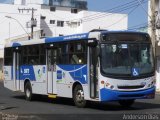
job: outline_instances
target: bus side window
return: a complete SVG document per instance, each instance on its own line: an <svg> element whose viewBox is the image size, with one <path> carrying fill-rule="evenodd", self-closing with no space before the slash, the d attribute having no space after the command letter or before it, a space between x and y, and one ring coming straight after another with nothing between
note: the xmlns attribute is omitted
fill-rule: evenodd
<svg viewBox="0 0 160 120"><path fill-rule="evenodd" d="M66 43L62 43L64 44L59 44L57 58L57 64L68 64L68 44Z"/></svg>
<svg viewBox="0 0 160 120"><path fill-rule="evenodd" d="M13 52L12 48L5 48L4 60L4 64L7 65L12 65L13 60L12 55L13 57Z"/></svg>
<svg viewBox="0 0 160 120"><path fill-rule="evenodd" d="M81 42L76 42L78 43L71 43L70 46L69 58L70 64L86 64L86 60L87 62L86 57L86 52L85 48L87 48L84 46L86 45Z"/></svg>

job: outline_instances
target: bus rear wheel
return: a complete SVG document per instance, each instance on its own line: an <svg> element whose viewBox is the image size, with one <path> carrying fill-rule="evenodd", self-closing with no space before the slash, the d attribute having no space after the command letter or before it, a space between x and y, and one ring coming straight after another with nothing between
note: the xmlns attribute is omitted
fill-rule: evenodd
<svg viewBox="0 0 160 120"><path fill-rule="evenodd" d="M27 101L31 101L33 98L32 90L30 82L27 82L25 86L24 93L25 91L25 97Z"/></svg>
<svg viewBox="0 0 160 120"><path fill-rule="evenodd" d="M119 100L119 104L124 107L131 107L133 104L135 100L133 99L129 100Z"/></svg>
<svg viewBox="0 0 160 120"><path fill-rule="evenodd" d="M76 85L75 89L74 87L73 95L73 99L76 106L82 108L86 106L86 100L84 98L84 92L81 85Z"/></svg>

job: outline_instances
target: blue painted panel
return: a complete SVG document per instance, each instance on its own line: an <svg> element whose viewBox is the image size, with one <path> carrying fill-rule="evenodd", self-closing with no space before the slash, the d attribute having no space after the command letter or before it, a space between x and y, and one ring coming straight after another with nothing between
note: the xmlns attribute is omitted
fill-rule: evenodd
<svg viewBox="0 0 160 120"><path fill-rule="evenodd" d="M14 43L13 42L12 47L18 47L22 45L19 43Z"/></svg>
<svg viewBox="0 0 160 120"><path fill-rule="evenodd" d="M62 71L61 70L57 70L57 79L61 80L63 75L62 76Z"/></svg>
<svg viewBox="0 0 160 120"><path fill-rule="evenodd" d="M58 65L61 69L69 73L73 79L74 81L78 81L82 83L83 84L84 84L88 83L87 74L87 65Z"/></svg>
<svg viewBox="0 0 160 120"><path fill-rule="evenodd" d="M130 92L126 92L111 90L104 88L100 90L100 95L101 101L105 102L106 101L112 101L124 99L145 99L149 98L146 96L150 94L155 94L155 87L145 90L137 91ZM126 95L127 97L121 97L122 95ZM132 95L134 96L135 94L135 97L128 97L128 96L132 96ZM143 96L138 96L138 95L142 95ZM137 98L136 96L137 94Z"/></svg>
<svg viewBox="0 0 160 120"><path fill-rule="evenodd" d="M19 70L16 70L16 80L19 80Z"/></svg>
<svg viewBox="0 0 160 120"><path fill-rule="evenodd" d="M36 80L34 71L33 66L29 65L31 66L27 65L22 65L24 66L20 66L20 80L29 79L33 81L35 81Z"/></svg>
<svg viewBox="0 0 160 120"><path fill-rule="evenodd" d="M87 39L88 37L88 33L84 33L82 34L77 34L65 36L56 37L48 38L45 39L45 43L59 42L61 42L64 41L62 42L66 41L79 40L83 39Z"/></svg>

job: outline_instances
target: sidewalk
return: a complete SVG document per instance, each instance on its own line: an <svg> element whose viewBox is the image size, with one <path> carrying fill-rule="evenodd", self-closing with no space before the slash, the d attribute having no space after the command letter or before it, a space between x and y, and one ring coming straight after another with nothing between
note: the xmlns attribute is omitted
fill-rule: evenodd
<svg viewBox="0 0 160 120"><path fill-rule="evenodd" d="M157 89L156 94L160 95L160 90L158 90Z"/></svg>
<svg viewBox="0 0 160 120"><path fill-rule="evenodd" d="M1 70L0 73L0 82L3 81L3 74Z"/></svg>

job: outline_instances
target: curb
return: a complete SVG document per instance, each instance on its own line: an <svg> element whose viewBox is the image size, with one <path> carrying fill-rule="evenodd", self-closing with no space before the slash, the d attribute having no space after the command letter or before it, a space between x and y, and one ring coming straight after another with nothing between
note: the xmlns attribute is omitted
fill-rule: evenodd
<svg viewBox="0 0 160 120"><path fill-rule="evenodd" d="M157 95L160 95L160 91L158 89L156 92Z"/></svg>

